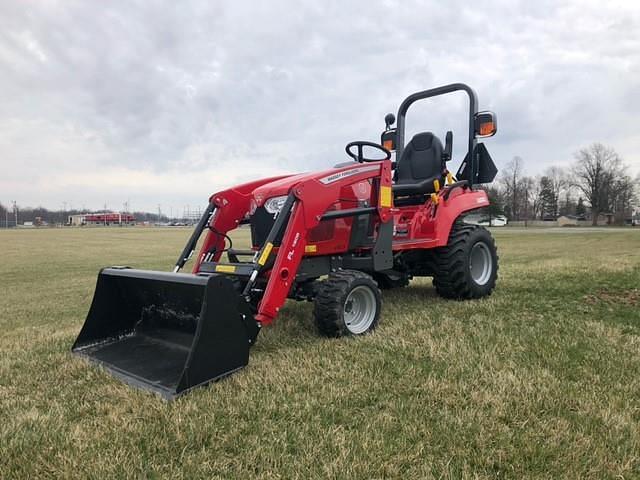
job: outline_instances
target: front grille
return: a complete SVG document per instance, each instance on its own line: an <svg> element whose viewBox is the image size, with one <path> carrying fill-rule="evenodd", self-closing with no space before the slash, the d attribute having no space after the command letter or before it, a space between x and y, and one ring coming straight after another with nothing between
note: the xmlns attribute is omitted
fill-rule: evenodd
<svg viewBox="0 0 640 480"><path fill-rule="evenodd" d="M259 207L251 217L250 221L252 244L255 247L260 247L265 243L266 239L272 228L275 221L274 215L267 212L264 207ZM320 222L317 226L309 231L308 241L312 243L330 240L334 236L335 220L325 220ZM287 223L285 220L285 226L276 238L274 242L274 246L280 246Z"/></svg>
<svg viewBox="0 0 640 480"><path fill-rule="evenodd" d="M274 215L267 212L264 207L258 207L250 219L251 234L252 238L252 243L254 247L261 247L265 242L267 237L273 226L275 220ZM282 240L284 229L283 229L273 242L275 246L279 246Z"/></svg>

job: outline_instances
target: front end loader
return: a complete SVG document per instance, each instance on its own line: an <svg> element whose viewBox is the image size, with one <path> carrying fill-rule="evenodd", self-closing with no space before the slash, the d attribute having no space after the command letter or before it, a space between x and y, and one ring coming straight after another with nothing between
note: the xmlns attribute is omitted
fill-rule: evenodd
<svg viewBox="0 0 640 480"><path fill-rule="evenodd" d="M99 273L95 294L86 320L72 350L75 354L95 361L126 382L169 399L230 374L247 365L250 347L255 343L261 328L273 322L287 299L314 301L314 318L319 332L332 337L364 334L374 329L380 320L381 289L407 286L413 277L431 276L438 295L454 299L473 299L491 295L497 279L498 259L495 244L487 229L463 222L466 213L490 205L486 193L476 185L492 182L497 171L483 143L476 140L496 134L497 120L492 112L478 112L477 94L465 84L453 84L412 94L401 103L397 116L387 114L380 144L360 140L347 145L346 152L354 160L320 172L274 177L239 185L212 195L205 211L171 272L142 271L126 267L107 267ZM468 151L455 175L447 167L452 155L453 132L446 132L444 146L432 132L419 132L405 145L405 116L410 106L418 100L460 91L469 97ZM252 247L244 250L232 248L228 233L244 224L251 229ZM181 273L203 233L207 234L194 261L191 273Z"/></svg>

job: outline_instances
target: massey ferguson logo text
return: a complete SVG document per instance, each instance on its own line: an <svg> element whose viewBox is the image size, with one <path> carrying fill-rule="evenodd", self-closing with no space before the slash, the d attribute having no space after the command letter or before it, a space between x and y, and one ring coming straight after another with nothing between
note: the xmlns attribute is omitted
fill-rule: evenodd
<svg viewBox="0 0 640 480"><path fill-rule="evenodd" d="M344 178L361 173L379 169L380 166L374 165L372 166L355 168L353 169L339 172L320 179L320 182L324 184L329 184Z"/></svg>

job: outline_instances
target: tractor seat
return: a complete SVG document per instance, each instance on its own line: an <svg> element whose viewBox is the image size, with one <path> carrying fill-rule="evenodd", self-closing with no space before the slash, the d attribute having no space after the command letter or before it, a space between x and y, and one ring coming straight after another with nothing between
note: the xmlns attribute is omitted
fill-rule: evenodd
<svg viewBox="0 0 640 480"><path fill-rule="evenodd" d="M430 194L435 192L434 181L438 180L440 185L444 185L445 158L443 156L443 147L441 142L432 132L423 132L415 135L405 147L397 164L395 174L395 183L392 187L395 197Z"/></svg>

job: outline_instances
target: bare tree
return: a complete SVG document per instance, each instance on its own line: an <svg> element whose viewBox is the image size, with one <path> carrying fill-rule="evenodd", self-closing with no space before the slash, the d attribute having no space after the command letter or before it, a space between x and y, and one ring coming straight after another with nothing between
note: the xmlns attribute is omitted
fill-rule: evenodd
<svg viewBox="0 0 640 480"><path fill-rule="evenodd" d="M634 206L639 207L640 207L640 172L639 172L636 177L634 184L634 194L635 202ZM640 214L640 211L637 213Z"/></svg>
<svg viewBox="0 0 640 480"><path fill-rule="evenodd" d="M520 215L519 205L521 201L522 193L522 184L521 180L523 168L523 161L521 157L515 156L502 172L499 180L503 193L505 201L505 210L512 220L518 220Z"/></svg>
<svg viewBox="0 0 640 480"><path fill-rule="evenodd" d="M563 197L559 205L559 215L575 215L579 217L583 217L586 213L586 211L582 197L579 197L578 200L574 199L570 185L563 191Z"/></svg>
<svg viewBox="0 0 640 480"><path fill-rule="evenodd" d="M532 188L528 195L531 206L531 210L533 219L539 218L543 220L543 208L544 204L543 200L544 186L545 177L536 176L533 180Z"/></svg>
<svg viewBox="0 0 640 480"><path fill-rule="evenodd" d="M7 227L8 229L8 218L9 212L7 207L5 207L1 202L0 205L0 224L4 225L6 229Z"/></svg>
<svg viewBox="0 0 640 480"><path fill-rule="evenodd" d="M614 213L616 223L624 224L625 220L632 217L633 213L633 208L637 201L635 189L635 181L628 175L621 175L612 182L613 187L610 198L609 210Z"/></svg>
<svg viewBox="0 0 640 480"><path fill-rule="evenodd" d="M534 178L526 176L519 181L518 190L520 193L520 197L518 207L518 211L521 212L526 224L527 220L531 219L532 213L535 219L535 213L532 208L531 203L532 198L536 189L536 182Z"/></svg>
<svg viewBox="0 0 640 480"><path fill-rule="evenodd" d="M576 162L572 169L576 187L584 194L591 208L593 225L597 225L598 216L609 208L612 194L614 187L613 182L621 168L621 161L615 150L599 143L595 143L575 153Z"/></svg>
<svg viewBox="0 0 640 480"><path fill-rule="evenodd" d="M545 170L544 176L547 178L549 188L553 195L550 212L551 216L556 217L559 215L559 206L561 195L568 185L567 176L565 170L559 167L553 166Z"/></svg>

